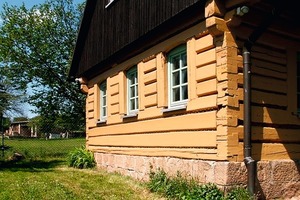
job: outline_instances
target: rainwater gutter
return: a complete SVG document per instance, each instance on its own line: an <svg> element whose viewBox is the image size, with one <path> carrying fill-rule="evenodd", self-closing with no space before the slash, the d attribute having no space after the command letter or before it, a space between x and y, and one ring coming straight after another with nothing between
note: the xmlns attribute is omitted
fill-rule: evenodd
<svg viewBox="0 0 300 200"><path fill-rule="evenodd" d="M281 12L283 6L278 3L280 1L276 1L276 4L269 15L265 19L252 33L248 38L244 44L243 49L243 66L244 96L244 162L247 168L247 184L248 190L252 195L255 194L255 190L256 168L256 163L252 156L252 146L251 137L252 129L251 118L252 118L251 107L251 50L252 47L259 38L266 30L271 24L274 20Z"/></svg>

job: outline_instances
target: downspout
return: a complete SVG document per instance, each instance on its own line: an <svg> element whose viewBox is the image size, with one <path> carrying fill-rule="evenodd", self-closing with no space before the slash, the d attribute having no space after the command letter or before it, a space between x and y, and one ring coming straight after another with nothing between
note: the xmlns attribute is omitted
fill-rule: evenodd
<svg viewBox="0 0 300 200"><path fill-rule="evenodd" d="M256 167L255 161L252 157L252 153L251 132L252 132L251 119L252 115L251 110L251 49L254 44L257 40L266 30L274 20L277 15L278 17L280 13L277 8L281 5L277 2L276 6L272 10L271 14L255 29L244 44L243 49L243 70L244 92L244 162L247 168L248 175L247 179L247 183L248 191L253 195L255 191ZM282 4L280 8L283 8Z"/></svg>
<svg viewBox="0 0 300 200"><path fill-rule="evenodd" d="M245 47L243 49L243 64L244 86L244 162L247 168L248 175L247 178L247 186L250 193L250 194L254 194L255 182L255 170L256 172L255 166L255 162L252 156L251 134L251 115L252 117L251 110L251 61L250 50Z"/></svg>

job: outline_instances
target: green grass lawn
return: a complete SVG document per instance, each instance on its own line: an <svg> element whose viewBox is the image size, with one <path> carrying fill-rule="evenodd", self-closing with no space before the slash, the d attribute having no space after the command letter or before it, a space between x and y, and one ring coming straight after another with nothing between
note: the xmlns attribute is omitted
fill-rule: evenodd
<svg viewBox="0 0 300 200"><path fill-rule="evenodd" d="M85 138L74 138L72 139L55 139L51 140L39 139L5 139L5 146L9 146L9 149L5 151L5 158L8 158L13 155L14 152L20 153L26 157L24 158L31 159L51 159L55 158L59 159L63 159L67 156L70 151L77 147L83 146L85 143Z"/></svg>
<svg viewBox="0 0 300 200"><path fill-rule="evenodd" d="M97 169L87 169L81 170L68 167L66 163L66 159L69 151L84 144L85 140L81 139L47 140L17 140L6 140L5 144L11 147L5 154L10 154L17 152L25 155L25 159L17 162L9 159L7 155L5 160L0 160L0 200L46 200L50 199L57 200L74 200L78 199L82 200L91 199L107 199L112 200L127 199L131 200L140 199L160 199L160 197L148 192L144 184L127 177L114 173L110 173Z"/></svg>
<svg viewBox="0 0 300 200"><path fill-rule="evenodd" d="M158 199L155 195L148 192L143 185L127 177L124 177L118 174L108 173L98 170L82 170L70 168L63 166L47 168L17 168L1 170L0 173L0 199L11 200L69 200L102 199L113 200L126 199L130 200L145 199Z"/></svg>

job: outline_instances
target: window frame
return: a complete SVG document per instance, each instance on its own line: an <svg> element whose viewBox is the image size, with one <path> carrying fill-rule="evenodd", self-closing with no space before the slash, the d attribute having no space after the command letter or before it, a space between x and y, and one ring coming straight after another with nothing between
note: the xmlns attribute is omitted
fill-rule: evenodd
<svg viewBox="0 0 300 200"><path fill-rule="evenodd" d="M186 108L186 105L188 101L188 72L187 53L187 49L186 44L177 47L170 51L167 56L168 74L168 108L173 109L171 110L178 108L178 109L182 109ZM179 61L180 65L178 69L173 70L172 68L174 64L173 59L179 56L180 57ZM178 84L174 84L173 78L172 74L178 72L179 72L179 82ZM179 100L174 100L173 90L176 88L179 88ZM182 77L183 77L183 73L184 69L186 72L186 82L183 82ZM186 87L186 98L183 97L183 87ZM184 60L182 57L183 56L185 57L185 61L186 65L184 67L182 61Z"/></svg>
<svg viewBox="0 0 300 200"><path fill-rule="evenodd" d="M138 72L137 65L136 65L127 70L126 74L127 90L127 116L136 116L139 109L139 104L138 85ZM134 108L132 109L131 103L132 99L134 102ZM134 81L135 82L131 83L132 80L130 78L132 75L134 79ZM134 94L132 96L132 92L131 88L133 87L134 88L133 90Z"/></svg>
<svg viewBox="0 0 300 200"><path fill-rule="evenodd" d="M100 114L100 122L103 122L107 120L107 81L104 81L99 84L100 93L99 97L100 95L100 106L99 110ZM105 114L103 114L103 109L105 110ZM104 105L104 100L103 100L105 97L105 103Z"/></svg>

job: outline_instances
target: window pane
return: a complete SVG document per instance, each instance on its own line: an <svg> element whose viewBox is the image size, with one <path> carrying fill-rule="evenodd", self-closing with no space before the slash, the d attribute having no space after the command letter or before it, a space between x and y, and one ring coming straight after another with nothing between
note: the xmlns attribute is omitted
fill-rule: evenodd
<svg viewBox="0 0 300 200"><path fill-rule="evenodd" d="M135 110L136 110L137 106L136 104L138 96L138 86L137 71L137 67L135 66L133 67L127 71L127 95L128 97L127 102L128 112Z"/></svg>
<svg viewBox="0 0 300 200"><path fill-rule="evenodd" d="M179 85L180 82L179 71L175 71L177 72L172 73L172 86L176 86Z"/></svg>
<svg viewBox="0 0 300 200"><path fill-rule="evenodd" d="M102 116L106 116L106 108L105 106L102 110Z"/></svg>
<svg viewBox="0 0 300 200"><path fill-rule="evenodd" d="M131 99L130 102L130 110L134 110L135 108L135 99Z"/></svg>
<svg viewBox="0 0 300 200"><path fill-rule="evenodd" d="M182 72L182 82L180 83L187 83L187 69L183 69Z"/></svg>
<svg viewBox="0 0 300 200"><path fill-rule="evenodd" d="M106 81L105 81L101 83L100 86L100 119L102 119L106 117L107 116L106 97L106 92L107 88Z"/></svg>
<svg viewBox="0 0 300 200"><path fill-rule="evenodd" d="M129 85L133 85L135 81L135 79L134 74L130 74L129 77Z"/></svg>
<svg viewBox="0 0 300 200"><path fill-rule="evenodd" d="M137 101L135 103L136 105L135 109L138 109L138 98L134 99Z"/></svg>
<svg viewBox="0 0 300 200"><path fill-rule="evenodd" d="M180 66L180 57L178 56L174 57L173 56L172 63L172 71L178 69Z"/></svg>
<svg viewBox="0 0 300 200"><path fill-rule="evenodd" d="M187 87L188 77L187 64L187 60L186 45L181 45L176 48L169 53L168 58L168 63L169 83L169 106L173 107L178 106L179 106L186 103L186 101L182 101L187 99L188 94Z"/></svg>
<svg viewBox="0 0 300 200"><path fill-rule="evenodd" d="M182 87L182 100L188 99L188 90L187 85L183 86Z"/></svg>
<svg viewBox="0 0 300 200"><path fill-rule="evenodd" d="M187 61L186 54L182 54L182 67L188 66L187 65Z"/></svg>
<svg viewBox="0 0 300 200"><path fill-rule="evenodd" d="M174 88L173 91L173 99L172 100L173 102L181 100L180 99L180 90L177 86L177 88Z"/></svg>
<svg viewBox="0 0 300 200"><path fill-rule="evenodd" d="M103 106L107 105L106 104L106 97L103 97L102 102Z"/></svg>
<svg viewBox="0 0 300 200"><path fill-rule="evenodd" d="M131 88L130 86L130 90L129 97L131 98L135 96L135 88L133 85Z"/></svg>

